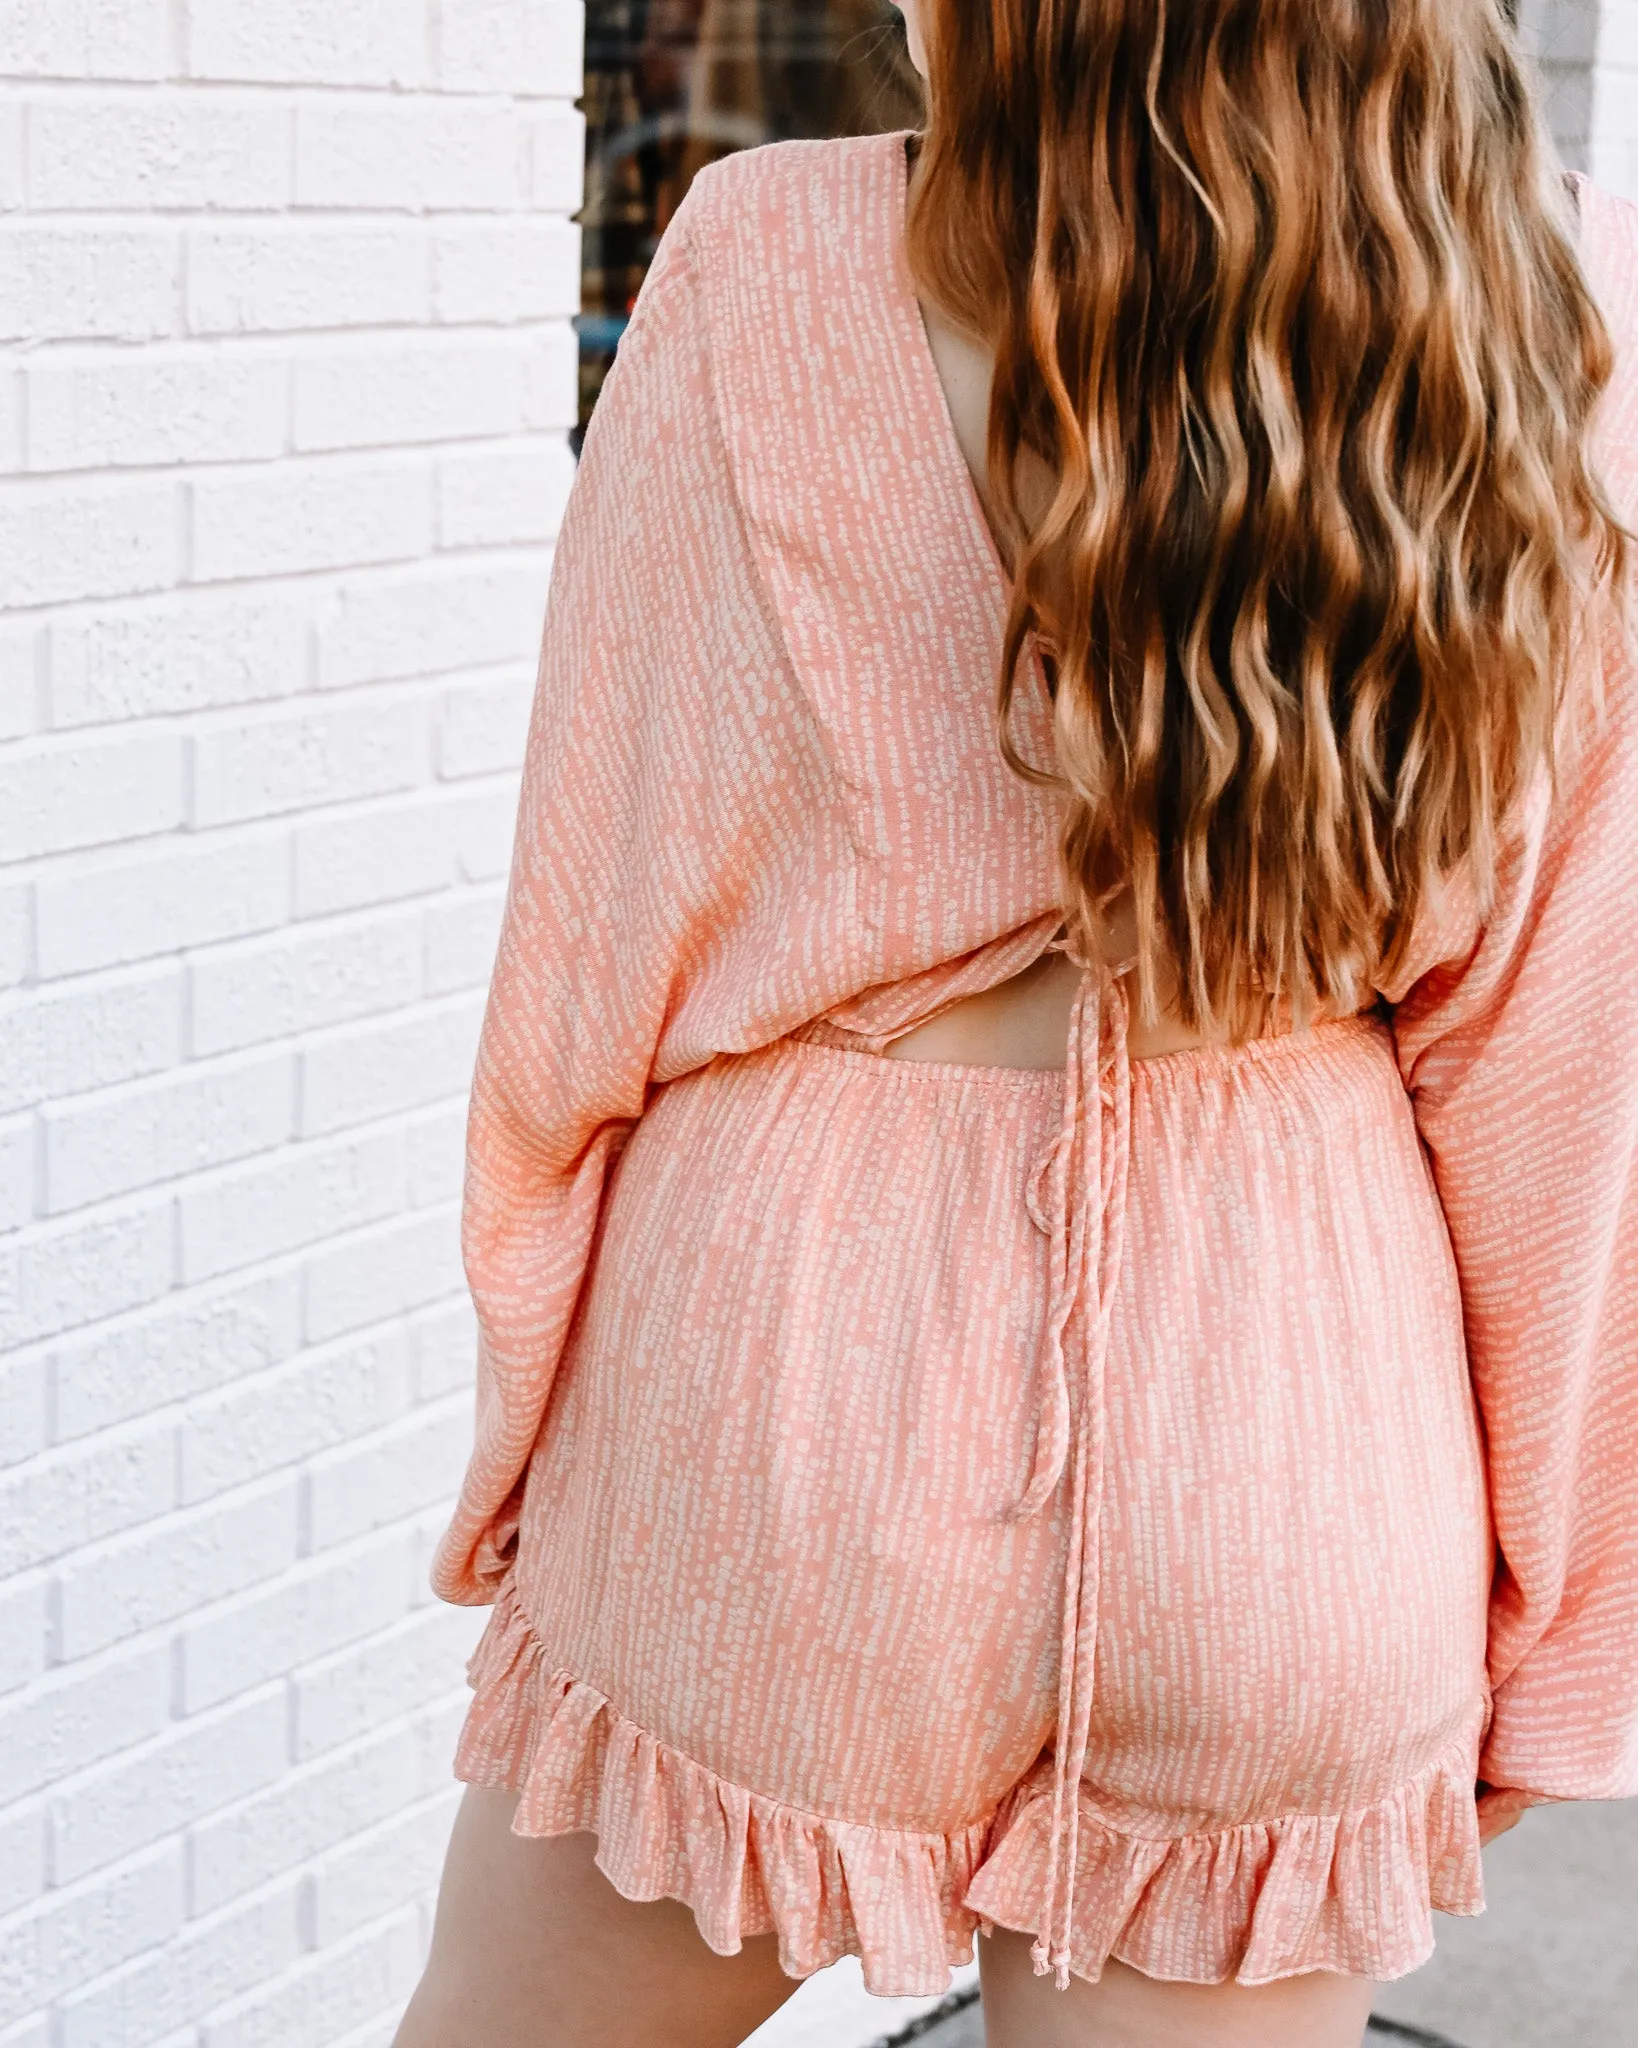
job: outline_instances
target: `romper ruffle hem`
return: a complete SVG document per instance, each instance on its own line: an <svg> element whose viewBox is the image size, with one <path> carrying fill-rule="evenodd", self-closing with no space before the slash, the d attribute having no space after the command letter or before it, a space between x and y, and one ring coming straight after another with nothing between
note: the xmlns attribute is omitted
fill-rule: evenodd
<svg viewBox="0 0 1638 2048"><path fill-rule="evenodd" d="M992 1811L952 1835L894 1831L800 1811L719 1777L633 1723L603 1694L553 1663L507 1577L466 1670L474 1694L454 1763L459 1780L520 1793L512 1830L526 1837L595 1832L597 1866L624 1898L682 1900L715 1953L733 1955L748 1937L777 1933L781 1970L801 1979L847 1956L859 1956L867 1991L880 1996L937 1996L971 1955L975 1932L997 1925L1033 1935L1047 1865L1053 1776L1048 1756ZM1477 1726L1385 1799L1345 1814L1293 1814L1204 1834L1150 1837L1112 1826L1081 1787L1072 1969L1092 1981L1111 1957L1159 1979L1256 1984L1320 1969L1392 1979L1416 1970L1434 1951L1432 1911L1474 1916L1484 1908L1473 1786Z"/></svg>

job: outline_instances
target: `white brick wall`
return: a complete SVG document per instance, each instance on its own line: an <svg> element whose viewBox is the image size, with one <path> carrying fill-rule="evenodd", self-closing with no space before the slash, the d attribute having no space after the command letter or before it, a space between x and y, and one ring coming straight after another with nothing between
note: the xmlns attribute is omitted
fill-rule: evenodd
<svg viewBox="0 0 1638 2048"><path fill-rule="evenodd" d="M579 5L541 0L0 0L0 1365L0 2048L383 2048L420 1964L449 1817L464 1655L483 1617L432 1601L425 1572L469 1435L472 1335L457 1236L465 1097L498 922L551 542L570 477L581 154Z"/></svg>
<svg viewBox="0 0 1638 2048"><path fill-rule="evenodd" d="M1638 199L1638 0L1519 0L1520 29L1526 47L1538 61L1540 81L1551 124L1565 161L1620 195Z"/></svg>

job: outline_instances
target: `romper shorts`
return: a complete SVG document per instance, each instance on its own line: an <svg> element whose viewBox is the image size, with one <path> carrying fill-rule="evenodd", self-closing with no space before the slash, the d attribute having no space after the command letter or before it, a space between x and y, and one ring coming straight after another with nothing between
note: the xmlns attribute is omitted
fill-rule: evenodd
<svg viewBox="0 0 1638 2048"><path fill-rule="evenodd" d="M1023 1929L1055 1965L1094 1980L1110 1955L1158 1978L1257 1983L1316 1968L1391 1979L1432 1953L1430 1910L1483 1910L1473 1781L1490 1707L1484 1652L1494 1542L1453 1251L1385 1021L1373 1013L1234 1047L1175 1051L1129 1067L1123 1225L1107 1291L1096 1384L1068 1333L1059 1381L1044 1356L1058 1282L1037 1177L1061 1130L1073 1074L891 1059L800 1033L699 1069L660 1088L611 1169L588 1277L529 1470L515 1556L467 1672L474 1691L455 1762L459 1778L519 1790L516 1833L596 1832L599 1867L628 1898L680 1897L719 1953L770 1930L794 1978L856 1953L876 1994L939 1993L982 1925ZM1053 1813L1066 1652L1075 1658L1081 1769ZM1019 1512L1066 1392L1073 1442L1029 1513Z"/></svg>

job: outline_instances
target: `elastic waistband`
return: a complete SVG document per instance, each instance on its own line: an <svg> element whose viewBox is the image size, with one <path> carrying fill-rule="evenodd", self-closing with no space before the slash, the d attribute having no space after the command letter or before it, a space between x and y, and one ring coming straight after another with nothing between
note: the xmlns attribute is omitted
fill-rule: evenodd
<svg viewBox="0 0 1638 2048"><path fill-rule="evenodd" d="M1380 1012L1369 1010L1343 1017L1318 1019L1306 1032L1285 1030L1227 1046L1209 1044L1179 1048L1129 1062L1134 1088L1276 1062L1329 1058L1370 1044L1391 1047L1392 1030ZM905 1059L846 1045L821 1035L808 1035L813 1025L802 1026L746 1057L786 1056L856 1072L884 1086L990 1088L1013 1094L1056 1096L1064 1087L1064 1068L1013 1068L984 1063ZM812 1021L823 1029L823 1018Z"/></svg>

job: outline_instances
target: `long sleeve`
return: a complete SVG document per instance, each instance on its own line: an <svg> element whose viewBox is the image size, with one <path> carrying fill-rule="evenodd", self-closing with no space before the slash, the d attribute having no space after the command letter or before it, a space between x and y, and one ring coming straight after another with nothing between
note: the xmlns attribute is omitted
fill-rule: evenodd
<svg viewBox="0 0 1638 2048"><path fill-rule="evenodd" d="M673 1072L701 1062L739 1027L737 986L723 994L723 964L758 909L777 912L777 833L801 842L800 736L780 727L779 687L763 661L757 693L732 691L734 658L755 665L763 622L740 531L714 406L708 328L692 227L705 174L692 188L662 240L590 423L554 557L536 688L528 727L510 875L467 1111L461 1250L478 1326L475 1441L459 1499L434 1555L429 1581L441 1598L464 1605L492 1602L514 1550L524 1477L586 1276L607 1175L655 1083L662 1042Z"/></svg>
<svg viewBox="0 0 1638 2048"><path fill-rule="evenodd" d="M1395 1009L1401 1066L1434 1171L1460 1275L1470 1368L1486 1441L1497 1551L1487 1650L1494 1711L1479 1765L1488 1805L1638 1794L1638 672L1612 621L1602 643L1608 720L1583 747L1553 806L1539 801L1505 868L1495 910L1468 955L1423 974Z"/></svg>
<svg viewBox="0 0 1638 2048"><path fill-rule="evenodd" d="M1471 1375L1486 1441L1496 1552L1487 1644L1493 1711L1480 1759L1481 1807L1638 1795L1638 659L1611 604L1589 619L1581 658L1602 676L1603 723L1577 719L1556 796L1542 791L1512 840L1489 918L1402 992L1393 1013L1401 1067L1433 1168L1459 1271ZM1630 526L1638 500L1638 210L1579 179L1584 260L1616 342L1616 373L1601 401L1596 443L1607 487Z"/></svg>

